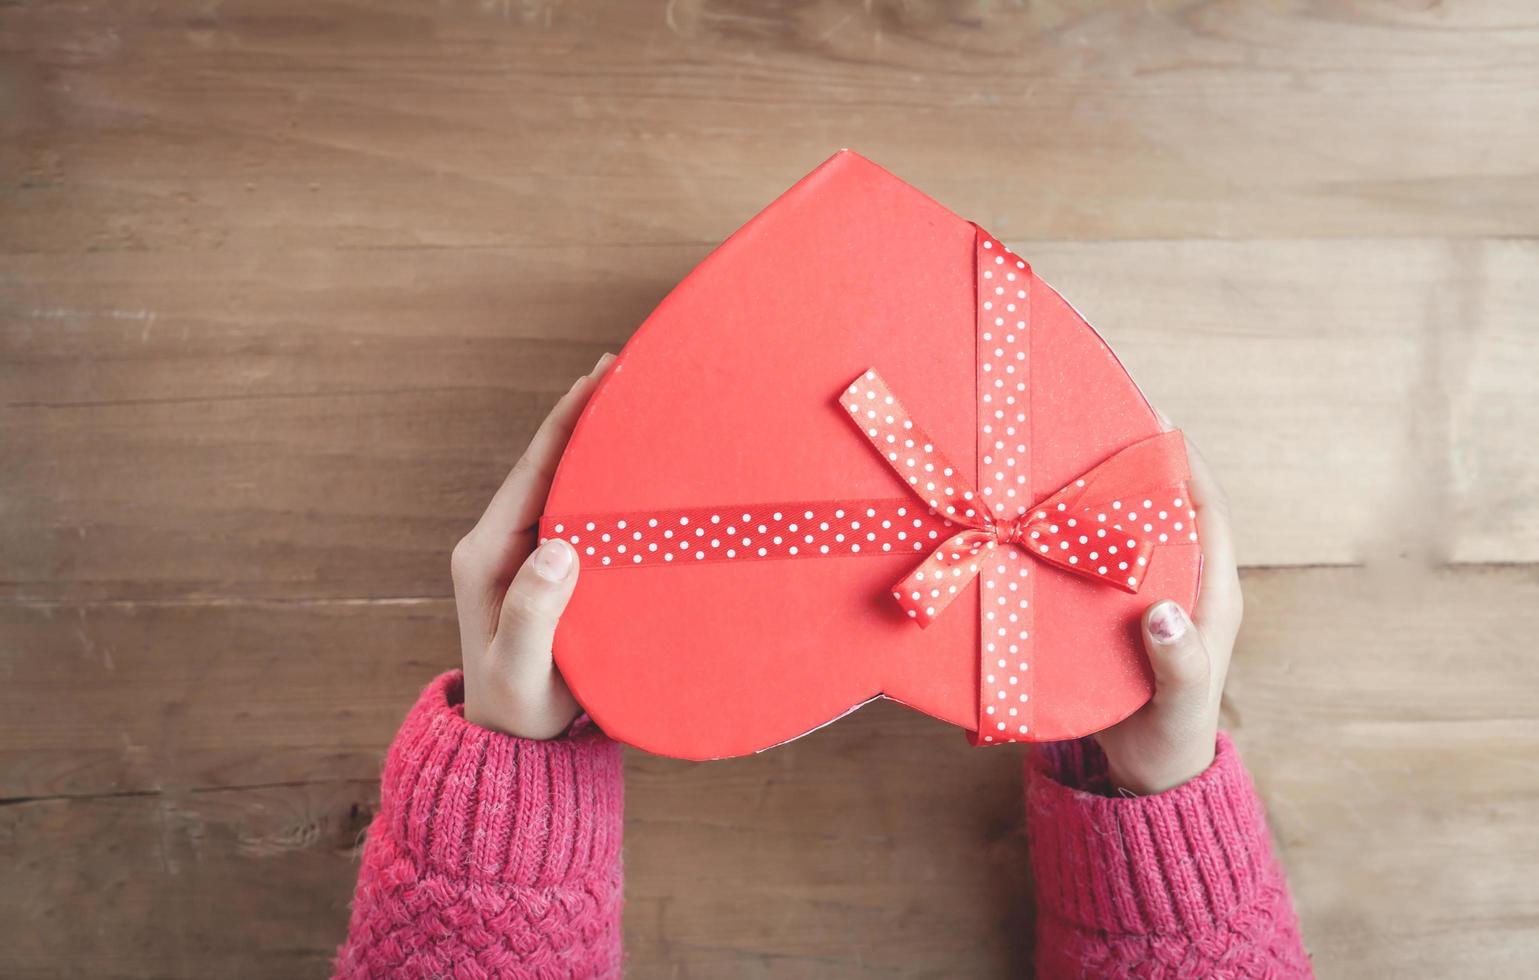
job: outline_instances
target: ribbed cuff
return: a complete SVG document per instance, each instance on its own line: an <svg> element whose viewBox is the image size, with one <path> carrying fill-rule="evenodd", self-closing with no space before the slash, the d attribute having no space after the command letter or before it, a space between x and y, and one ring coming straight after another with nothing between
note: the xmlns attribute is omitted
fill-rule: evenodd
<svg viewBox="0 0 1539 980"><path fill-rule="evenodd" d="M1028 829L1039 910L1084 929L1114 934L1204 933L1254 901L1260 884L1272 874L1273 857L1263 810L1231 741L1220 733L1214 763L1198 778L1159 795L1127 798L1099 795L1093 790L1106 788L1104 755L1091 739L1046 746L1033 755L1028 774Z"/></svg>
<svg viewBox="0 0 1539 980"><path fill-rule="evenodd" d="M592 726L576 726L570 734L548 741L527 740L487 730L463 719L463 678L459 670L440 675L426 687L401 728L389 752L382 781L382 819L399 844L423 868L452 876L540 887L607 872L618 860L622 835L623 779L620 747Z"/></svg>

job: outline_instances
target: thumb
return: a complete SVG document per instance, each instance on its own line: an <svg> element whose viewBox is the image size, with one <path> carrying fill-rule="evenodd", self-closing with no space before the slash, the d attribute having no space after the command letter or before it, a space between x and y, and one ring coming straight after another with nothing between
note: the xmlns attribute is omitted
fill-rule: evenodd
<svg viewBox="0 0 1539 980"><path fill-rule="evenodd" d="M558 622L571 597L579 574L576 551L564 540L554 538L540 545L521 566L508 588L500 610L497 628L490 645L490 669L500 682L493 689L503 693L495 710L499 722L493 726L529 738L551 738L563 731L579 713L576 703L553 663L552 648Z"/></svg>
<svg viewBox="0 0 1539 980"><path fill-rule="evenodd" d="M1177 603L1163 599L1149 607L1144 614L1142 625L1143 640L1156 680L1153 706L1165 720L1178 724L1204 717L1208 711L1210 696L1211 662L1201 633Z"/></svg>
<svg viewBox="0 0 1539 980"><path fill-rule="evenodd" d="M551 538L534 550L516 573L505 594L493 642L519 647L514 653L525 652L522 648L532 646L536 651L543 649L547 662L557 623L571 596L577 579L577 555L572 546L562 538Z"/></svg>

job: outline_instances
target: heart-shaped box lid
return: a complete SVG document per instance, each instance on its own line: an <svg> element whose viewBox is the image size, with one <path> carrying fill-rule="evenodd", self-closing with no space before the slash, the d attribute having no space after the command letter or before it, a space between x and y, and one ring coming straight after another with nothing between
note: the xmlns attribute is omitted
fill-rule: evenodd
<svg viewBox="0 0 1539 980"><path fill-rule="evenodd" d="M866 159L843 150L798 183L716 249L668 295L626 345L579 420L553 482L541 533L570 539L583 562L579 582L556 635L555 660L579 702L610 736L655 753L693 759L738 756L790 740L883 695L974 732L978 742L1072 738L1108 727L1146 703L1153 687L1137 629L1141 611L1160 597L1192 604L1201 560L1182 484L1161 488L1162 499L1118 501L1113 521L1141 505L1160 519L1159 544L1149 555L1137 593L1095 581L1090 569L1032 559L996 534L1010 560L960 579L952 608L921 629L895 598L895 587L959 526L942 520L856 425L838 400L872 367L967 484L1030 504L1065 498L1088 470L1162 433L1157 417L1107 345L1065 301L996 240Z"/></svg>

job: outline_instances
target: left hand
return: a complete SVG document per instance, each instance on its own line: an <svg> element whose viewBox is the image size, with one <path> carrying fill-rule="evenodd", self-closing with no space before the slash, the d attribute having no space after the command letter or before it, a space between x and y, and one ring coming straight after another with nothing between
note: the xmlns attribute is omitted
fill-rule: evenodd
<svg viewBox="0 0 1539 980"><path fill-rule="evenodd" d="M451 564L462 646L465 719L475 725L529 739L551 739L565 732L581 711L553 663L552 644L558 620L575 588L578 570L577 552L565 540L553 539L533 550L552 477L577 419L615 356L605 353L590 374L578 379L546 418L473 529L454 547Z"/></svg>

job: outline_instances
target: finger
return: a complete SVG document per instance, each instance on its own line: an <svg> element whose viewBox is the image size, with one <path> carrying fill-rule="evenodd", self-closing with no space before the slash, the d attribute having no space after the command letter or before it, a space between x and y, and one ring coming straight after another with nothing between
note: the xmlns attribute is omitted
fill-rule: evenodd
<svg viewBox="0 0 1539 980"><path fill-rule="evenodd" d="M1224 570L1233 569L1236 565L1230 521L1228 500L1203 454L1187 436L1185 440L1189 464L1190 477L1189 484L1193 507L1196 511L1205 562Z"/></svg>
<svg viewBox="0 0 1539 980"><path fill-rule="evenodd" d="M601 378L615 360L614 355L606 353L599 360L590 374L577 380L567 394L561 398L537 430L524 454L514 466L489 504L478 525L494 538L530 530L543 510L555 470L576 423Z"/></svg>
<svg viewBox="0 0 1539 980"><path fill-rule="evenodd" d="M1202 635L1178 604L1169 600L1163 600L1150 606L1143 617L1142 630L1145 646L1155 678L1155 692L1152 703L1154 709L1165 723L1181 724L1206 717L1212 702L1211 680L1213 665Z"/></svg>
<svg viewBox="0 0 1539 980"><path fill-rule="evenodd" d="M543 422L522 459L516 464L474 528L455 547L451 560L462 639L468 651L489 640L494 630L502 589L531 550L533 525L544 506L553 472L577 419L590 396L595 382L613 363L614 355L604 354L590 375L578 380Z"/></svg>
<svg viewBox="0 0 1539 980"><path fill-rule="evenodd" d="M510 584L502 602L494 641L507 645L511 644L522 653L527 646L544 647L544 651L536 650L533 655L548 660L558 618L566 607L576 583L578 562L575 549L563 539L553 537L535 550L520 568Z"/></svg>
<svg viewBox="0 0 1539 980"><path fill-rule="evenodd" d="M1188 435L1183 433L1190 474L1188 483L1193 509L1197 511L1204 561L1210 569L1217 571L1234 568L1236 564L1229 515L1228 500L1205 457ZM1157 407L1150 405L1165 431L1171 431L1177 428L1168 416Z"/></svg>
<svg viewBox="0 0 1539 980"><path fill-rule="evenodd" d="M551 737L567 725L576 714L575 703L554 666L552 652L556 628L574 590L579 571L576 552L565 540L551 539L536 549L515 575L502 602L496 631L491 644L492 669L502 675L502 689L519 692L523 702L515 707L520 731L525 733L552 728L548 734L527 737Z"/></svg>
<svg viewBox="0 0 1539 980"><path fill-rule="evenodd" d="M1190 474L1189 487L1203 555L1202 585L1193 613L1196 621L1202 628L1232 640L1239 627L1242 604L1228 501L1205 457L1188 437L1186 443Z"/></svg>

